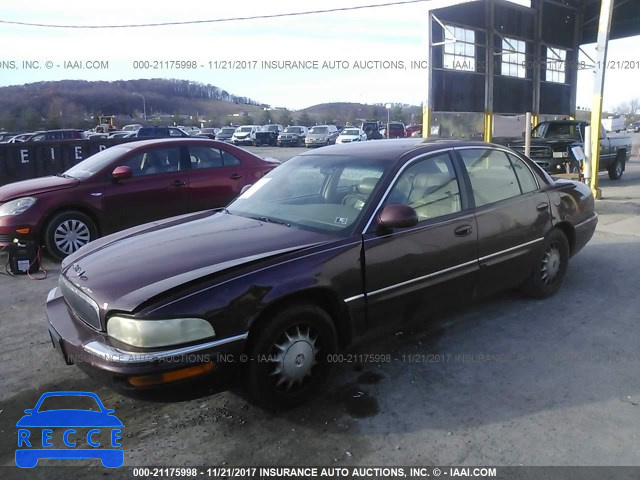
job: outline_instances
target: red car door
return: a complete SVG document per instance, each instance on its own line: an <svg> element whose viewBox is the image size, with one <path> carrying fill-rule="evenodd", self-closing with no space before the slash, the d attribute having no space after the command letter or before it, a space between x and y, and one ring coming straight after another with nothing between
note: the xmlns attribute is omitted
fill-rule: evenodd
<svg viewBox="0 0 640 480"><path fill-rule="evenodd" d="M188 191L188 173L181 168L185 163L180 161L181 155L186 155L185 148L176 145L150 149L127 158L120 164L130 167L133 173L132 178L109 184L102 194L107 228L111 232L155 220L189 212Z"/></svg>
<svg viewBox="0 0 640 480"><path fill-rule="evenodd" d="M250 178L252 174L251 169L233 154L215 146L199 145L188 146L191 169L188 176L189 190L189 201L191 209L195 211L221 207L225 206L238 196L243 186L254 181Z"/></svg>

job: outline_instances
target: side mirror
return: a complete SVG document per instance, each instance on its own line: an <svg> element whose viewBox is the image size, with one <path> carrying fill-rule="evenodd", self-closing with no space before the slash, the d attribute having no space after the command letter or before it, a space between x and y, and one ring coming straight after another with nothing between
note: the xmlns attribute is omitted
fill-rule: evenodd
<svg viewBox="0 0 640 480"><path fill-rule="evenodd" d="M241 188L240 195L244 194L244 193L252 187L252 184L248 184Z"/></svg>
<svg viewBox="0 0 640 480"><path fill-rule="evenodd" d="M132 177L133 173L130 167L126 166L118 166L113 170L112 175L112 179L116 181L118 181L128 179Z"/></svg>
<svg viewBox="0 0 640 480"><path fill-rule="evenodd" d="M397 204L390 204L382 208L377 215L377 222L379 227L385 230L397 228L405 228L415 226L418 222L417 212L411 207L407 205Z"/></svg>

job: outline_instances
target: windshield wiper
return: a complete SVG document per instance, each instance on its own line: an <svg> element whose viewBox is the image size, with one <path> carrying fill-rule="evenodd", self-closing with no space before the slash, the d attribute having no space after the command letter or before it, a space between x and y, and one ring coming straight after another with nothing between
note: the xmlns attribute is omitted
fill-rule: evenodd
<svg viewBox="0 0 640 480"><path fill-rule="evenodd" d="M289 227L291 227L291 224L281 220L265 216L259 216L254 218L258 220L267 223L272 223L282 225Z"/></svg>

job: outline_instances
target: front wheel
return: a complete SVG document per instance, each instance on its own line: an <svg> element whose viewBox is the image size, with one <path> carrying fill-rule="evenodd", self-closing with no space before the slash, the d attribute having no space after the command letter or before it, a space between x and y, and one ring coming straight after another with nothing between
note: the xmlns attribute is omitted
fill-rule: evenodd
<svg viewBox="0 0 640 480"><path fill-rule="evenodd" d="M613 165L608 169L608 175L611 180L618 180L622 177L624 170L624 164L623 160L622 155L618 154Z"/></svg>
<svg viewBox="0 0 640 480"><path fill-rule="evenodd" d="M247 366L247 388L250 395L255 402L268 409L286 409L305 402L315 394L327 379L332 368L331 357L338 349L337 333L330 316L322 309L314 305L296 304L278 312L249 335L249 362Z"/></svg>
<svg viewBox="0 0 640 480"><path fill-rule="evenodd" d="M522 290L528 295L534 298L542 299L553 295L559 290L566 274L570 252L568 241L564 233L557 229L553 229L545 238L542 253L537 257L530 276L522 286Z"/></svg>
<svg viewBox="0 0 640 480"><path fill-rule="evenodd" d="M44 234L44 238L46 249L50 256L57 260L61 260L74 252L91 241L97 238L97 229L93 221L86 214L76 211L67 211L54 216L48 223Z"/></svg>

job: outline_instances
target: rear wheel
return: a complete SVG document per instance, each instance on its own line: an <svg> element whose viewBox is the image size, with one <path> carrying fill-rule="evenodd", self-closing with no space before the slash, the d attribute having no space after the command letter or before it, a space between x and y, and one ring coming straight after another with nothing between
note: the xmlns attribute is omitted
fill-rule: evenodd
<svg viewBox="0 0 640 480"><path fill-rule="evenodd" d="M86 214L76 211L67 211L54 216L48 223L45 230L44 239L46 248L49 255L58 260L61 260L74 252L91 241L97 238L97 229L93 221Z"/></svg>
<svg viewBox="0 0 640 480"><path fill-rule="evenodd" d="M624 164L623 155L621 151L616 157L615 162L608 170L608 175L611 180L618 180L622 177L624 170Z"/></svg>
<svg viewBox="0 0 640 480"><path fill-rule="evenodd" d="M278 312L250 334L249 355L250 360L247 365L247 388L253 400L260 405L269 409L286 409L304 402L313 396L327 379L332 367L330 356L337 351L338 345L335 327L329 315L322 309L314 305L296 304Z"/></svg>
<svg viewBox="0 0 640 480"><path fill-rule="evenodd" d="M542 253L537 257L531 274L527 281L523 284L522 289L526 294L534 298L545 298L553 295L558 291L564 279L567 270L570 251L568 241L564 233L557 229L553 229L545 238Z"/></svg>

